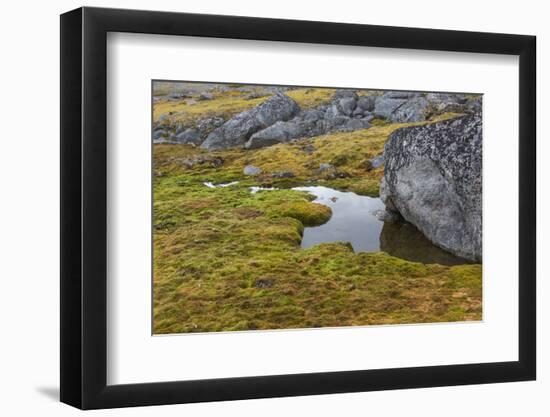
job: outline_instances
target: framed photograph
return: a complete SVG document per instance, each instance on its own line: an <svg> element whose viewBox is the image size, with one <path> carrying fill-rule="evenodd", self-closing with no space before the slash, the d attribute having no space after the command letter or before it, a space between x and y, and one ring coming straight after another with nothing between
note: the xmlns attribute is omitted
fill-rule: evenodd
<svg viewBox="0 0 550 417"><path fill-rule="evenodd" d="M534 380L536 375L535 37L530 36L84 7L61 15L61 401L82 409L104 408Z"/></svg>

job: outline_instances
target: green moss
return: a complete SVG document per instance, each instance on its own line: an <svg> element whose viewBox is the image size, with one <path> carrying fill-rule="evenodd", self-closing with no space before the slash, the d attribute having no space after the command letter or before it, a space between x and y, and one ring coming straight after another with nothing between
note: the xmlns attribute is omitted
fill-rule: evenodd
<svg viewBox="0 0 550 417"><path fill-rule="evenodd" d="M372 120L370 122L372 126L377 126L375 127L384 126L390 123L385 119L381 118L376 118Z"/></svg>
<svg viewBox="0 0 550 417"><path fill-rule="evenodd" d="M323 206L305 200L307 194L290 190L265 191L251 194L247 185L211 189L191 179L183 183L181 174L177 180L169 176L156 180L154 214L155 226L159 222L170 223L169 227L154 231L154 333L290 328L468 320L479 320L481 312L481 267L474 265L448 267L408 262L382 253L354 253L348 243L321 244L305 250L299 249L304 224L325 221L330 215ZM268 282L269 286L260 286L257 282Z"/></svg>
<svg viewBox="0 0 550 417"><path fill-rule="evenodd" d="M169 116L167 120L171 123L178 123L176 122L188 123L198 118L217 116L221 116L227 119L236 114L254 107L266 100L270 96L266 96L253 99L246 99L243 93L230 92L223 95L219 95L211 100L199 101L189 105L189 100L163 100L155 104L153 114L154 121L158 121L161 115L165 115Z"/></svg>
<svg viewBox="0 0 550 417"><path fill-rule="evenodd" d="M306 226L313 226L320 225L327 222L333 213L329 207L315 203L295 201L297 202L285 203L277 207L276 210L277 216L290 217L298 220Z"/></svg>
<svg viewBox="0 0 550 417"><path fill-rule="evenodd" d="M301 108L310 108L315 107L321 104L329 102L332 96L336 90L328 88L302 88L289 91L284 93L293 99L299 104Z"/></svg>

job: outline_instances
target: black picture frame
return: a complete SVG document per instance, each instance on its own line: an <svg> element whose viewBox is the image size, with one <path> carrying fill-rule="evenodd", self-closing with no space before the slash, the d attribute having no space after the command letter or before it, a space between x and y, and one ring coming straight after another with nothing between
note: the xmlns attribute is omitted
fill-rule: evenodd
<svg viewBox="0 0 550 417"><path fill-rule="evenodd" d="M534 380L536 376L536 158L535 131L536 117L536 38L532 36L288 20L83 7L61 15L61 362L61 401L82 409L90 409L336 393ZM107 386L107 263L107 143L106 134L107 122L106 99L107 95L106 48L107 32L120 32L276 41L515 55L519 57L519 294L519 361L504 362L265 376Z"/></svg>

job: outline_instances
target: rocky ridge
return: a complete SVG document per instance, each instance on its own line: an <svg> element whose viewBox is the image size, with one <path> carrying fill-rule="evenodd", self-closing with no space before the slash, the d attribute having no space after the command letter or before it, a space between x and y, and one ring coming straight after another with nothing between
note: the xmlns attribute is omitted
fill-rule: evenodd
<svg viewBox="0 0 550 417"><path fill-rule="evenodd" d="M254 149L334 132L345 132L370 128L372 119L382 119L392 123L416 122L423 121L434 115L449 111L460 112L471 112L479 109L481 101L458 94L389 91L383 93L374 91L369 95L359 96L355 90L345 89L337 90L329 102L309 109L301 109L298 104L284 93L285 89L277 88L272 96L258 106L240 113L226 120L221 116L208 117L200 120L191 126L183 125L169 128L161 119L153 129L153 143L189 144L211 150L217 150L243 146L247 149ZM202 93L203 100L212 98L208 93Z"/></svg>

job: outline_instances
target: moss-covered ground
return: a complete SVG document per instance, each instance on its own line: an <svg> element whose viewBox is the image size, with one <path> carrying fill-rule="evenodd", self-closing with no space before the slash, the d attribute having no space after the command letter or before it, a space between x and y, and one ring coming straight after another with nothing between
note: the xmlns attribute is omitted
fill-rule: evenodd
<svg viewBox="0 0 550 417"><path fill-rule="evenodd" d="M250 151L240 149L212 152L186 145L154 145L154 333L171 333L408 323L481 320L481 265L448 266L410 262L382 253L355 253L347 243L322 244L308 249L299 248L304 226L322 224L330 218L330 208L311 202L310 194L287 189L294 185L317 184L367 195L377 195L382 168L372 169L369 159L380 154L389 133L406 124L389 124L379 121L370 129L344 133L336 133ZM252 107L265 98L246 100L230 92L188 107L201 110L187 111L187 104L181 104L177 114L183 120L242 111ZM301 89L288 92L303 106L314 106L329 99L334 90ZM245 176L242 170L248 164L263 169L259 176ZM166 100L154 106L155 118L166 112ZM203 182L227 183L239 181L227 187L208 188ZM250 186L277 187L275 191L250 192ZM331 163L335 168L319 171L320 163ZM445 113L436 120L457 116ZM280 174L292 171L293 177ZM169 102L177 108L178 102Z"/></svg>

